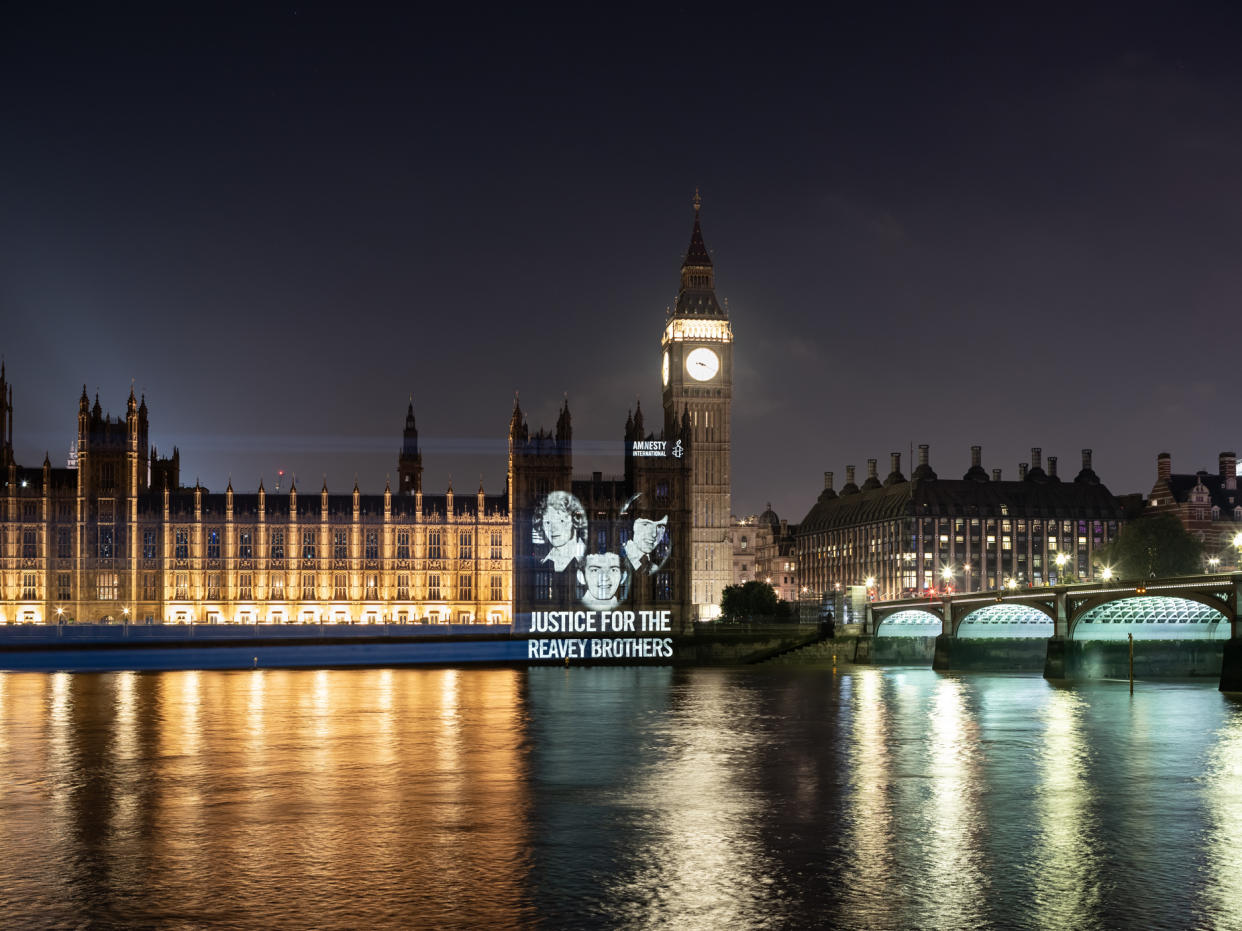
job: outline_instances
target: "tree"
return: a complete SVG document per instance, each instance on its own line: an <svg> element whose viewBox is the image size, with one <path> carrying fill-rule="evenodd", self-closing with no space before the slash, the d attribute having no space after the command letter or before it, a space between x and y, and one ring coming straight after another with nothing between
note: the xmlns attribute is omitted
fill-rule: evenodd
<svg viewBox="0 0 1242 931"><path fill-rule="evenodd" d="M1176 516L1167 513L1145 516L1125 524L1115 540L1099 552L1099 559L1111 565L1116 575L1122 578L1140 579L1192 575L1202 572L1203 560L1203 543L1187 531Z"/></svg>
<svg viewBox="0 0 1242 931"><path fill-rule="evenodd" d="M778 598L772 586L760 581L749 581L741 585L732 585L724 588L721 599L722 615L732 618L739 618L751 616L776 616L778 609Z"/></svg>

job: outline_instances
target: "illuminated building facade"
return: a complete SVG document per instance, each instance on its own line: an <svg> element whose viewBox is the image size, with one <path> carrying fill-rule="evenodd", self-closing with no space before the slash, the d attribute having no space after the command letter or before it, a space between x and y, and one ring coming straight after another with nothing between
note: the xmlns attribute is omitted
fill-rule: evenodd
<svg viewBox="0 0 1242 931"><path fill-rule="evenodd" d="M845 486L838 492L833 487L833 473L825 472L825 488L797 529L797 561L801 584L817 597L828 599L833 592L874 581L871 587L878 598L892 598L948 589L962 592L998 589L1012 582L1021 587L1096 577L1095 551L1116 537L1123 514L1118 503L1091 468L1091 450L1083 450L1083 468L1071 482L1059 479L1054 456L1044 472L1040 448L1032 449L1031 462L1019 465L1019 481L1002 481L999 469L988 475L981 466L981 447L971 447L972 464L961 480L941 480L929 466L927 445L919 446L919 463L908 481L900 471L900 453L893 453L889 476L880 481L875 460L868 460L868 476L860 487L856 484L854 466L847 466Z"/></svg>
<svg viewBox="0 0 1242 931"><path fill-rule="evenodd" d="M507 495L465 494L424 495L421 484L421 460L411 404L399 461L401 493L361 494L356 484L351 494L300 494L294 484L284 494L237 494L230 485L223 494L179 485L179 454L161 460L148 446L147 407L130 393L124 418L105 417L97 399L92 409L84 390L78 409L77 468L20 468L14 461L10 434L2 451L6 480L0 578L0 623L110 622L263 623L509 623L512 614L511 531Z"/></svg>
<svg viewBox="0 0 1242 931"><path fill-rule="evenodd" d="M1220 453L1217 473L1202 470L1192 474L1174 474L1172 470L1170 453L1160 453L1157 460L1157 478L1148 498L1149 512L1175 514L1186 528L1204 544L1205 558L1218 560L1210 569L1240 565L1242 549L1235 546L1234 541L1242 531L1242 498L1238 491L1237 456L1233 451Z"/></svg>
<svg viewBox="0 0 1242 931"><path fill-rule="evenodd" d="M681 283L675 307L670 310L662 336L662 364L663 402L666 420L677 420L688 412L692 439L690 468L693 482L691 597L700 620L718 616L721 590L732 582L730 433L732 378L732 335L728 314L716 298L713 263L703 240L699 215L701 202L696 192L694 222L690 244L681 271Z"/></svg>
<svg viewBox="0 0 1242 931"><path fill-rule="evenodd" d="M779 599L791 602L798 601L800 593L796 547L797 525L791 526L774 512L770 504L763 514L733 519L730 534L733 557L733 584L743 584L749 581L762 581L772 586Z"/></svg>

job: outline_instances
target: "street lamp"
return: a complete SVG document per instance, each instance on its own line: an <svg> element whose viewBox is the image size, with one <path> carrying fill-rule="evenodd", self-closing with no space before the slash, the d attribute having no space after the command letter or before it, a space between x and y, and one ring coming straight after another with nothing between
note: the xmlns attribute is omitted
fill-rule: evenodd
<svg viewBox="0 0 1242 931"><path fill-rule="evenodd" d="M1113 571L1111 567L1103 567L1101 574L1102 579L1107 582L1111 580L1113 576Z"/></svg>
<svg viewBox="0 0 1242 931"><path fill-rule="evenodd" d="M1054 561L1058 569L1058 584L1064 584L1064 578L1065 566L1067 565L1069 558L1065 553L1058 553L1056 556Z"/></svg>
<svg viewBox="0 0 1242 931"><path fill-rule="evenodd" d="M1221 561L1219 556L1212 556L1207 559L1208 566L1212 572L1217 571Z"/></svg>
<svg viewBox="0 0 1242 931"><path fill-rule="evenodd" d="M943 581L951 593L955 573L953 568L951 565L947 565L941 569L941 576Z"/></svg>
<svg viewBox="0 0 1242 931"><path fill-rule="evenodd" d="M1016 579L1011 577L1006 581L1006 585L1010 591L1016 590L1018 586L1018 583Z"/></svg>

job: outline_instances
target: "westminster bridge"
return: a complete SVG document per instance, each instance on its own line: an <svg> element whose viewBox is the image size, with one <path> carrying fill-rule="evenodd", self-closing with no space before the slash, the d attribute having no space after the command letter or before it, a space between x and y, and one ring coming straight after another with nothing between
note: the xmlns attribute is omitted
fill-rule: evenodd
<svg viewBox="0 0 1242 931"><path fill-rule="evenodd" d="M1239 626L1242 609L1242 572L1178 578L1032 588L871 602L867 607L864 633L871 639L871 658L878 662L925 662L930 656L934 669L1030 670L1042 667L1046 678L1126 678L1131 662L1138 677L1220 676L1222 690L1242 692L1242 647Z"/></svg>

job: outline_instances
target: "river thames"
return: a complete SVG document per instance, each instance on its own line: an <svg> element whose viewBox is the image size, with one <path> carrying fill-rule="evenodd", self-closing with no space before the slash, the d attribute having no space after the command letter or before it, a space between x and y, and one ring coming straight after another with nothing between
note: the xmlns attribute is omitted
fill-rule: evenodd
<svg viewBox="0 0 1242 931"><path fill-rule="evenodd" d="M940 674L917 668L771 669L571 668L444 670L404 669L0 675L0 927L294 928L455 927L1242 928L1242 703L1201 683L1106 682L1060 687L1037 677Z"/></svg>

